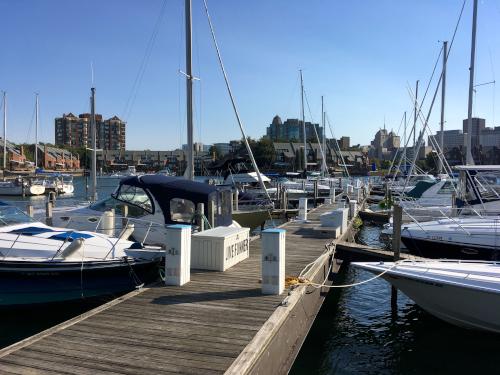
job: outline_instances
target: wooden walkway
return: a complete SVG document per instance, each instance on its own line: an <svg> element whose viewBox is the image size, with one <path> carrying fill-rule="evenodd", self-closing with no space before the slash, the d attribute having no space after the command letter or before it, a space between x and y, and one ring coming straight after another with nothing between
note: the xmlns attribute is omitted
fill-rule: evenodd
<svg viewBox="0 0 500 375"><path fill-rule="evenodd" d="M224 272L192 271L191 282L181 287L168 287L161 285L136 291L0 351L0 373L6 374L220 374L225 372L241 354L276 310L280 308L287 291L282 296L265 296L261 294L261 263L260 240L255 240L250 245L250 258ZM332 209L328 206L322 206L309 213L310 224L291 222L283 226L286 231L286 274L290 276L298 274L304 266L322 255L329 240L318 236L313 229L321 213Z"/></svg>

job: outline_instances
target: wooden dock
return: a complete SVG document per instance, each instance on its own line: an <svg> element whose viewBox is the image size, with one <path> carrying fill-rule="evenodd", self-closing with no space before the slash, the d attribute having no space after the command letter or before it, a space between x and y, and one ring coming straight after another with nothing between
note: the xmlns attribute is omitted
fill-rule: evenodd
<svg viewBox="0 0 500 375"><path fill-rule="evenodd" d="M261 295L261 240L254 240L250 247L250 258L224 272L192 271L191 282L181 287L168 287L160 284L135 291L77 317L6 348L0 351L0 374L219 374L279 374L288 372L313 322L327 291L304 286L289 290L279 296ZM323 205L309 212L309 223L290 222L283 225L286 230L286 276L296 276L308 263L318 260L307 274L308 279L321 283L327 276L331 265L334 241L319 237L313 227L318 225L319 215L333 208L329 205ZM346 238L347 232L339 240Z"/></svg>

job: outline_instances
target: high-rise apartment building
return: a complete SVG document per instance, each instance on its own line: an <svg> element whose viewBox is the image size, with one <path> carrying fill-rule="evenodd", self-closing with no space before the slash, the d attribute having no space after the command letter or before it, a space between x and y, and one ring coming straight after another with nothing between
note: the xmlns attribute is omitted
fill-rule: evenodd
<svg viewBox="0 0 500 375"><path fill-rule="evenodd" d="M293 141L298 142L303 141L303 130L302 121L298 119L287 119L284 123L279 116L275 116L273 119L271 124L267 127L266 136L273 141ZM319 139L322 143L323 135L323 128L319 124L315 124L305 121L306 135L306 139L309 141L317 142L316 133L317 133Z"/></svg>
<svg viewBox="0 0 500 375"><path fill-rule="evenodd" d="M70 147L91 147L91 122L89 113L81 114L77 117L73 113L69 113L55 119L55 141L56 145ZM97 148L107 150L125 150L126 138L126 123L116 116L103 121L102 115L96 113L96 140Z"/></svg>

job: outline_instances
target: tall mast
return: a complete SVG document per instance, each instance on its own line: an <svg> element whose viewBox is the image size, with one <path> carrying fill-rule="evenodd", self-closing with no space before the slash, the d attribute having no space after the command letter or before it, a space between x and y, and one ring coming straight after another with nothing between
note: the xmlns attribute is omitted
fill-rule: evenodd
<svg viewBox="0 0 500 375"><path fill-rule="evenodd" d="M441 107L440 135L439 144L441 151L444 155L444 120L445 102L446 80L446 75L447 53L447 41L443 41L443 57L442 80L441 85L442 90ZM439 173L443 173L443 163L441 158L439 158Z"/></svg>
<svg viewBox="0 0 500 375"><path fill-rule="evenodd" d="M402 160L404 160L405 166L404 168L406 169L407 157L406 149L407 137L407 114L405 110L404 115L404 147L403 154L401 157ZM398 171L395 171L395 173L396 175Z"/></svg>
<svg viewBox="0 0 500 375"><path fill-rule="evenodd" d="M3 126L4 130L3 135L4 140L3 151L3 168L4 172L6 170L7 160L7 144L6 146L7 139L6 141L7 133L7 95L5 91L3 91Z"/></svg>
<svg viewBox="0 0 500 375"><path fill-rule="evenodd" d="M303 81L302 70L300 70L301 90L301 106L302 122L303 132L304 152L304 165L303 163L304 170L304 174L306 173L307 169L307 144L306 129L305 120L304 99L304 92Z"/></svg>
<svg viewBox="0 0 500 375"><path fill-rule="evenodd" d="M321 105L322 119L323 135L322 133L323 139L323 175L324 177L327 173L327 165L326 154L327 156L326 149L326 141L325 122L324 102L324 98L325 97L321 96Z"/></svg>
<svg viewBox="0 0 500 375"><path fill-rule="evenodd" d="M97 176L96 174L97 144L96 120L95 115L95 88L92 87L91 90L91 137L92 149L91 172L91 194L90 198L93 202L97 201Z"/></svg>
<svg viewBox="0 0 500 375"><path fill-rule="evenodd" d="M417 123L418 103L418 94L419 80L417 80L416 83L415 97L414 110L414 115L413 134L413 151L415 154L416 138L416 129Z"/></svg>
<svg viewBox="0 0 500 375"><path fill-rule="evenodd" d="M35 153L35 174L38 167L38 137L39 117L39 94L35 92Z"/></svg>
<svg viewBox="0 0 500 375"><path fill-rule="evenodd" d="M193 138L193 95L192 56L192 23L191 0L185 0L186 47L186 91L187 99L186 97L187 113L187 143L188 147L187 154L187 170L186 177L193 181L194 177Z"/></svg>
<svg viewBox="0 0 500 375"><path fill-rule="evenodd" d="M466 143L466 165L474 165L474 160L472 156L472 114L473 100L474 78L475 51L476 38L477 10L477 0L474 0L473 7L473 16L472 33L471 50L470 71L469 86L468 109L467 134Z"/></svg>

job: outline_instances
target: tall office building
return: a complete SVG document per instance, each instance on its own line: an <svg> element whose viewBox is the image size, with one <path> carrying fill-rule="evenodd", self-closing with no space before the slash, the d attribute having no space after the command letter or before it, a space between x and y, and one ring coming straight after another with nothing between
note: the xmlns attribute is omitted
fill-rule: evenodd
<svg viewBox="0 0 500 375"><path fill-rule="evenodd" d="M73 113L69 113L55 119L55 141L56 145L68 147L91 147L91 115L88 113L80 114L77 118ZM99 149L110 150L125 150L126 140L126 123L116 116L103 121L102 115L96 113L96 144Z"/></svg>
<svg viewBox="0 0 500 375"><path fill-rule="evenodd" d="M303 132L302 121L298 119L287 119L284 123L277 114L273 119L271 124L266 128L266 136L273 141L277 141L298 142L303 141ZM306 137L308 141L317 142L316 133L317 133L320 141L322 142L323 136L323 128L319 124L315 124L305 121L306 133Z"/></svg>

